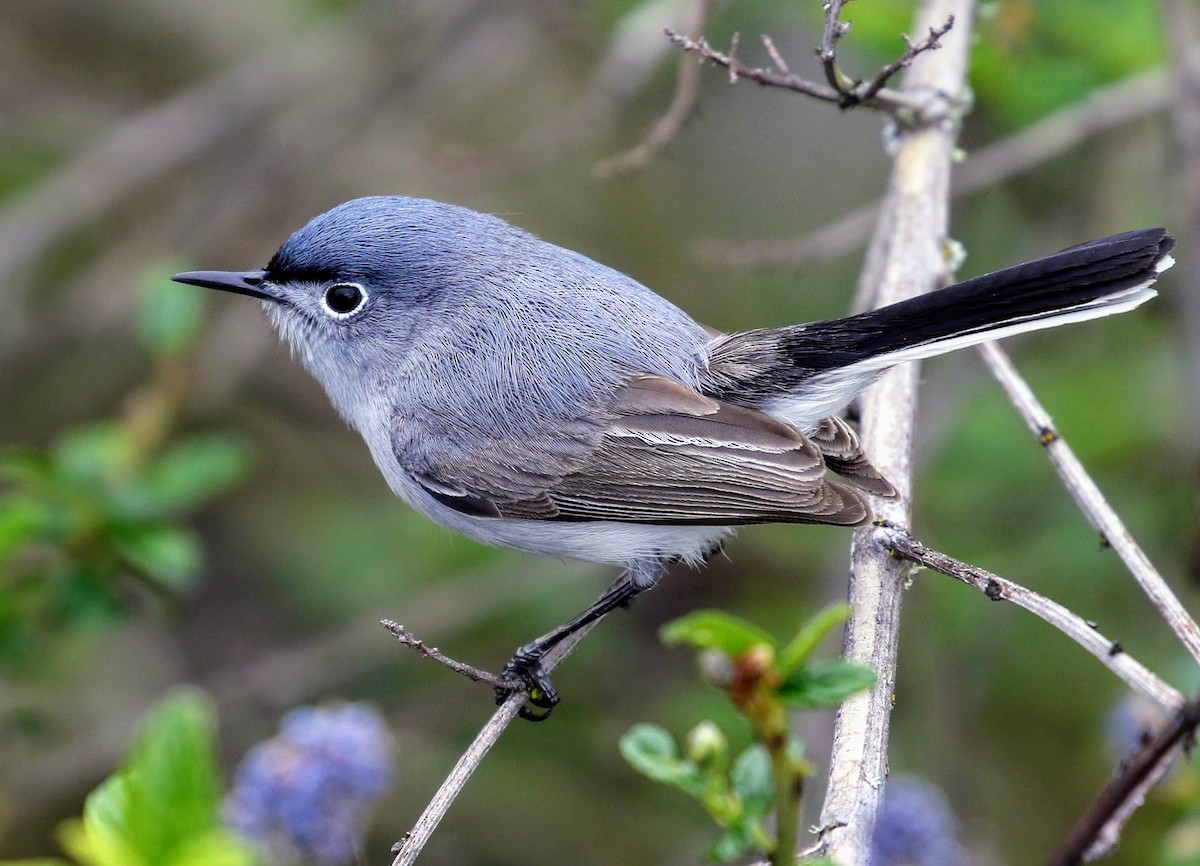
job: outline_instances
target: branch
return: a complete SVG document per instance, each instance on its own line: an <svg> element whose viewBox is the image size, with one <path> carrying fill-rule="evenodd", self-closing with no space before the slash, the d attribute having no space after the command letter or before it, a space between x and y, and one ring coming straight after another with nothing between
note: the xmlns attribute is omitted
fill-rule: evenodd
<svg viewBox="0 0 1200 866"><path fill-rule="evenodd" d="M880 521L884 545L897 556L946 575L975 588L994 601L1009 601L1034 614L1074 641L1104 664L1131 689L1167 712L1177 711L1185 703L1182 695L1125 652L1119 643L1102 636L1094 622L1087 621L1060 604L1010 580L927 547L910 535L906 529Z"/></svg>
<svg viewBox="0 0 1200 866"><path fill-rule="evenodd" d="M431 836L474 772L508 726L517 716L527 697L523 691L516 691L495 712L460 758L428 804L413 828L393 849L395 856L392 866L409 866L414 863ZM542 668L549 674L571 652L602 619L582 628L550 650L542 660ZM605 593L611 592L623 579L623 574Z"/></svg>
<svg viewBox="0 0 1200 866"><path fill-rule="evenodd" d="M1194 659L1200 662L1200 628L1170 589L1088 474L1069 446L1056 431L1052 419L1001 349L993 342L978 347L985 363L1019 412L1029 429L1035 434L1065 486L1103 542L1117 553L1135 580Z"/></svg>
<svg viewBox="0 0 1200 866"><path fill-rule="evenodd" d="M877 529L856 532L851 553L850 601L853 613L847 624L843 650L849 660L870 666L878 677L875 687L842 703L837 714L827 793L820 820L820 840L833 861L839 865L864 863L888 765L887 756L904 568L881 544ZM875 301L882 306L939 286L947 278L942 246L948 231L949 175L955 147L956 123L901 129L889 189L860 281L863 286L879 286ZM874 464L902 493L898 499L876 503L878 516L907 526L911 480L911 444L917 385L917 364L894 368L864 394L862 443ZM918 92L942 101L941 115L953 119L955 102L944 95L963 91L970 27L946 42L945 50L914 64L905 79L905 97ZM918 13L918 30L954 16L959 22L971 22L971 0L924 0Z"/></svg>
<svg viewBox="0 0 1200 866"><path fill-rule="evenodd" d="M511 686L512 682L488 671L480 669L447 656L435 647L430 647L402 625L390 619L384 619L379 622L398 639L402 645L415 651L420 655L433 661L475 682L483 682L495 688L505 688Z"/></svg>
<svg viewBox="0 0 1200 866"><path fill-rule="evenodd" d="M697 53L700 57L728 70L732 84L742 77L766 86L782 88L836 104L843 108L861 105L887 112L910 125L928 122L938 115L931 109L935 108L948 115L953 113L954 106L944 99L930 100L916 97L911 89L899 91L885 87L886 83L902 69L909 67L917 56L941 47L940 39L952 29L955 16L949 15L940 27L929 27L929 36L915 44L905 36L907 49L900 57L885 66L868 82L855 81L842 73L836 62L836 42L849 29L849 24L839 20L842 0L826 3L825 34L817 53L824 67L828 84L810 81L793 74L769 37L760 37L775 66L774 70L747 66L736 59L735 52L738 39L736 33L728 53L715 50L706 39L685 36L670 28L663 29L671 42L684 51Z"/></svg>
<svg viewBox="0 0 1200 866"><path fill-rule="evenodd" d="M1180 749L1189 747L1200 722L1200 697L1194 697L1177 709L1174 718L1128 762L1122 771L1108 784L1070 832L1066 840L1049 862L1050 866L1074 866L1090 856L1097 845L1109 843L1103 831L1116 819L1120 820L1137 807L1148 786L1163 774Z"/></svg>
<svg viewBox="0 0 1200 866"><path fill-rule="evenodd" d="M1182 314L1188 388L1191 399L1192 426L1200 422L1200 49L1196 46L1200 37L1200 15L1195 4L1184 0L1164 0L1162 6L1170 52L1172 101L1171 116L1176 141L1178 188L1182 194L1182 213L1184 221L1179 247L1190 252L1180 256L1183 287L1176 302ZM1196 563L1200 566L1200 548L1196 548Z"/></svg>
<svg viewBox="0 0 1200 866"><path fill-rule="evenodd" d="M651 128L641 142L632 148L597 163L593 169L593 174L600 179L610 179L620 174L644 168L674 139L694 109L698 98L701 67L681 53L679 60L676 91L667 110ZM712 0L694 0L687 31L695 39L703 30L712 5Z"/></svg>

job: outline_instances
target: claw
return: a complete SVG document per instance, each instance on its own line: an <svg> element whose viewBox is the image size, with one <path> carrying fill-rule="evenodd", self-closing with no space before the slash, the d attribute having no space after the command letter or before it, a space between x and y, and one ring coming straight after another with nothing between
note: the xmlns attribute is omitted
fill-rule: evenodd
<svg viewBox="0 0 1200 866"><path fill-rule="evenodd" d="M522 689L527 692L529 706L523 706L519 713L521 718L531 721L541 721L548 718L553 709L559 702L558 692L541 665L541 653L526 646L519 649L503 670L501 675L505 680L514 683L512 688L498 687L495 692L497 705L504 703L513 692Z"/></svg>

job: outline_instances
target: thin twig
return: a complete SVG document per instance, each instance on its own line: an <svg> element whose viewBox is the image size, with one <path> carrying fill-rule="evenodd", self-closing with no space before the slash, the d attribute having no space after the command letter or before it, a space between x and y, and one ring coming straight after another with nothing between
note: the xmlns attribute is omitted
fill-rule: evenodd
<svg viewBox="0 0 1200 866"><path fill-rule="evenodd" d="M1117 776L1111 780L1077 824L1071 830L1063 844L1049 862L1049 866L1073 866L1083 861L1106 825L1118 814L1126 803L1144 794L1144 784L1181 745L1190 742L1200 721L1200 698L1192 698L1176 710L1174 717L1153 739L1146 743Z"/></svg>
<svg viewBox="0 0 1200 866"><path fill-rule="evenodd" d="M978 590L994 601L1009 601L1034 614L1074 641L1095 657L1133 690L1167 712L1177 711L1184 703L1183 696L1123 650L1120 644L1102 635L1094 623L1085 620L1062 605L1010 580L927 547L913 537L903 528L888 523L879 527L884 535L886 546L897 556L949 576Z"/></svg>
<svg viewBox="0 0 1200 866"><path fill-rule="evenodd" d="M978 347L985 363L1019 412L1027 426L1044 446L1045 452L1067 489L1103 542L1116 552L1141 588L1194 659L1200 662L1200 628L1168 586L1084 468L1069 446L1056 430L1052 419L1003 351L993 342Z"/></svg>
<svg viewBox="0 0 1200 866"><path fill-rule="evenodd" d="M1189 736L1164 753L1155 765L1133 786L1096 833L1094 840L1084 853L1083 858L1085 862L1090 862L1111 852L1119 843L1121 834L1125 826L1132 817L1144 804L1149 792L1161 782L1171 770L1185 748L1190 749L1193 737Z"/></svg>
<svg viewBox="0 0 1200 866"><path fill-rule="evenodd" d="M446 779L429 802L411 831L397 845L392 866L409 866L414 863L435 830L474 772L508 726L517 717L528 695L522 691L516 691L498 708L467 749L460 757ZM549 651L542 660L542 668L549 674L571 652L603 618L578 630ZM611 592L625 577L621 576L605 593Z"/></svg>
<svg viewBox="0 0 1200 866"><path fill-rule="evenodd" d="M500 676L449 657L435 647L430 647L418 638L407 628L393 620L384 619L379 622L389 631L406 647L412 649L422 656L438 663L452 671L476 682L483 682L495 688L509 688L513 683Z"/></svg>
<svg viewBox="0 0 1200 866"><path fill-rule="evenodd" d="M844 79L837 65L837 42L849 31L850 23L841 21L841 11L845 0L825 0L825 21L820 45L817 50L817 56L823 67L827 83L840 94L844 94L848 89L853 87L853 82Z"/></svg>
<svg viewBox="0 0 1200 866"><path fill-rule="evenodd" d="M940 39L952 30L954 23L954 16L950 15L940 27L930 27L928 37L914 44L907 36L903 37L906 44L906 51L897 58L880 69L874 78L856 90L854 96L857 101L869 100L882 90L889 80L902 70L910 66L913 60L922 53L941 48Z"/></svg>
<svg viewBox="0 0 1200 866"><path fill-rule="evenodd" d="M675 138L695 107L700 89L701 66L690 59L686 54L680 54L676 89L668 109L651 128L641 142L632 148L597 163L593 169L593 175L604 180L645 167ZM702 33L712 5L712 0L694 0L687 30L694 39Z"/></svg>
<svg viewBox="0 0 1200 866"><path fill-rule="evenodd" d="M940 47L940 43L933 36L934 32L946 33L947 28L930 28L931 38L910 45L898 60L884 68L895 67L880 83L878 74L869 84L861 85L845 77L834 78L835 83L823 84L805 79L788 71L787 63L781 63L779 52L766 36L762 38L777 70L748 66L736 59L734 46L727 52L718 51L703 37L692 39L668 27L663 30L671 42L684 51L698 53L700 57L726 69L729 73L731 82L744 78L766 86L781 88L846 107L859 105L884 111L915 125L934 116L931 106L947 112L953 110L944 99L934 100L924 99L882 85L899 69L907 67L918 54Z"/></svg>

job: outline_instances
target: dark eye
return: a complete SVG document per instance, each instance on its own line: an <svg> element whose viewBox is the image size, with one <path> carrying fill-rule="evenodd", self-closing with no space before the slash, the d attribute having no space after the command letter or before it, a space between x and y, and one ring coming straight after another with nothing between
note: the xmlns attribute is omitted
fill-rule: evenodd
<svg viewBox="0 0 1200 866"><path fill-rule="evenodd" d="M337 318L345 318L360 309L366 301L367 294L360 285L352 283L339 283L331 286L324 292L324 303L328 310Z"/></svg>

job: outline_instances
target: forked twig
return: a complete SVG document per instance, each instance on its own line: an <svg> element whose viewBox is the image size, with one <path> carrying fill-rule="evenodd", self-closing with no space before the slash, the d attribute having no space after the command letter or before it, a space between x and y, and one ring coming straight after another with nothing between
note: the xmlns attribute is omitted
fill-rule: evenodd
<svg viewBox="0 0 1200 866"><path fill-rule="evenodd" d="M768 35L760 38L776 69L747 66L736 58L737 35L728 52L717 51L703 36L689 37L667 27L664 31L673 44L685 51L697 53L700 57L728 70L732 84L741 77L768 86L790 90L847 108L861 105L885 111L910 123L930 120L928 113L931 104L911 94L886 87L887 83L900 71L910 66L916 57L941 47L940 40L954 27L954 16L950 14L942 25L929 28L928 37L916 42L903 36L907 48L900 56L884 66L868 81L858 81L844 74L837 63L836 43L848 31L850 24L840 21L841 0L826 3L826 22L821 45L817 50L826 78L826 84L810 81L793 73ZM935 103L940 107L944 101Z"/></svg>

